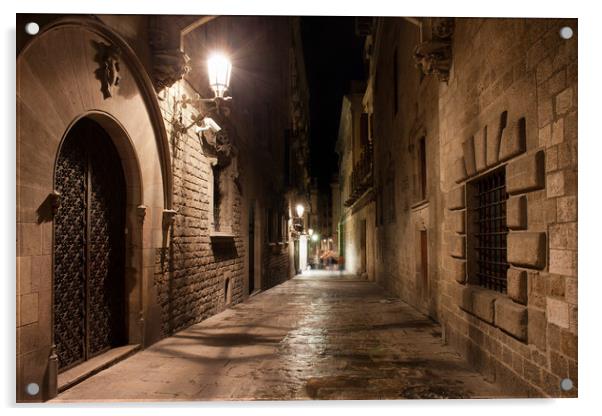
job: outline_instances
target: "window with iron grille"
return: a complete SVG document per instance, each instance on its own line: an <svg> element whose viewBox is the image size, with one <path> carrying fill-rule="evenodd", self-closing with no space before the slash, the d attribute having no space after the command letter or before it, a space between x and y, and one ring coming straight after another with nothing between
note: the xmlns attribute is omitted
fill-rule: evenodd
<svg viewBox="0 0 602 416"><path fill-rule="evenodd" d="M471 226L472 236L469 249L472 254L471 265L473 271L471 281L483 287L500 292L506 293L507 287L507 239L508 229L506 225L506 202L507 198L505 176L505 167L502 167L470 183L469 206L469 222Z"/></svg>

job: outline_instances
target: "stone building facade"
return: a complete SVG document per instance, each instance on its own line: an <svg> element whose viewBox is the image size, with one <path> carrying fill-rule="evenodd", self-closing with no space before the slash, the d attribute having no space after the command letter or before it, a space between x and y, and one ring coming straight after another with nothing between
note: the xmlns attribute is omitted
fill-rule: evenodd
<svg viewBox="0 0 602 416"><path fill-rule="evenodd" d="M40 24L41 32L33 37L18 32L17 55L17 401L45 401L80 377L80 364L100 359L120 346L129 346L129 354L246 299L249 295L288 279L294 274L293 213L297 201L308 197L308 95L297 18L182 16L86 16L18 15L18 27L31 20ZM195 96L212 97L206 76L206 55L215 48L232 56L231 101L195 102ZM116 277L117 292L106 293L100 286L105 272ZM221 128L220 132L202 131L200 119L210 116ZM35 382L40 392L29 395L28 386ZM101 168L109 163L115 168L104 173ZM118 300L107 306L102 303L109 298ZM107 172L118 173L109 183Z"/></svg>
<svg viewBox="0 0 602 416"><path fill-rule="evenodd" d="M346 270L370 280L375 280L375 197L373 183L373 138L370 133L370 120L368 116L371 103L371 92L369 88L364 94L364 84L360 82L351 82L352 93L343 97L336 150L339 155L339 195L335 198L340 204L336 211L340 212L339 227L339 245L344 261L344 266Z"/></svg>
<svg viewBox="0 0 602 416"><path fill-rule="evenodd" d="M375 18L364 41L370 70L365 94L372 96L372 107L363 107L367 118L373 121L375 212L375 279L381 285L442 324L444 342L451 344L490 379L502 383L518 396L577 396L577 20L567 19ZM569 40L559 37L559 29L569 25L576 35ZM564 393L559 387L563 378L571 378L576 388ZM358 245L358 235L347 231L345 245ZM348 175L351 164L343 159L340 170Z"/></svg>

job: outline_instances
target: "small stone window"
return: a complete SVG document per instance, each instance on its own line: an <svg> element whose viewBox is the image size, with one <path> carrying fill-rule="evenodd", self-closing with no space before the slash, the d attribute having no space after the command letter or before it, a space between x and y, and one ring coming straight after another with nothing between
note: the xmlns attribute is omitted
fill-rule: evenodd
<svg viewBox="0 0 602 416"><path fill-rule="evenodd" d="M427 199L427 167L426 144L426 139L423 135L417 142L416 151L417 155L416 162L416 197L417 201L422 201Z"/></svg>
<svg viewBox="0 0 602 416"><path fill-rule="evenodd" d="M396 48L393 55L392 77L392 81L393 89L392 87L393 99L393 116L397 115L399 106L398 101L399 92L398 91L398 53Z"/></svg>
<svg viewBox="0 0 602 416"><path fill-rule="evenodd" d="M507 289L507 271L509 267L507 260L507 239L508 229L506 223L506 203L507 199L505 173L505 166L480 177L468 184L467 192L468 212L467 224L469 224L469 274L471 283L477 284L482 287L504 293Z"/></svg>
<svg viewBox="0 0 602 416"><path fill-rule="evenodd" d="M210 182L211 186L211 235L231 235L233 231L232 223L233 219L234 189L234 184L232 177L231 166L224 167L214 162L211 168L212 177Z"/></svg>
<svg viewBox="0 0 602 416"><path fill-rule="evenodd" d="M213 230L218 232L221 231L221 210L222 194L220 191L220 183L221 169L217 165L213 167Z"/></svg>

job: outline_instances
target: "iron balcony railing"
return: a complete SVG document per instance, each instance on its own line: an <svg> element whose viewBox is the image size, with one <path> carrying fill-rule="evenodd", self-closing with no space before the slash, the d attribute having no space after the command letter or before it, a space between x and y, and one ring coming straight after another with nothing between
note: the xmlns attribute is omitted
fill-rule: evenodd
<svg viewBox="0 0 602 416"><path fill-rule="evenodd" d="M372 143L368 142L364 147L359 159L354 166L350 176L348 197L345 202L345 206L349 207L370 188L373 186L373 150Z"/></svg>

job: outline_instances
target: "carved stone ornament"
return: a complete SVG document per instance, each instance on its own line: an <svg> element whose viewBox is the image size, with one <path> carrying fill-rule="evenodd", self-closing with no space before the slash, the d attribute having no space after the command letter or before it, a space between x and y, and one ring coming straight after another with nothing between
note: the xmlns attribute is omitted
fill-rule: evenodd
<svg viewBox="0 0 602 416"><path fill-rule="evenodd" d="M121 53L120 49L114 45L110 45L102 42L91 41L96 50L95 61L99 66L95 72L96 77L101 83L101 90L104 99L112 97L121 80L120 73L120 63L119 61Z"/></svg>
<svg viewBox="0 0 602 416"><path fill-rule="evenodd" d="M452 43L451 38L453 34L454 26L453 18L434 18L432 28L432 36L430 40L423 42L416 46L414 54L414 59L418 68L420 68L425 75L435 75L440 82L448 82L452 59Z"/></svg>
<svg viewBox="0 0 602 416"><path fill-rule="evenodd" d="M136 208L138 218L140 223L143 223L146 215L147 207L144 205L138 205Z"/></svg>
<svg viewBox="0 0 602 416"><path fill-rule="evenodd" d="M183 78L191 69L189 65L190 59L184 52L179 49L154 51L153 56L153 73L155 86L158 91L170 87L175 83Z"/></svg>
<svg viewBox="0 0 602 416"><path fill-rule="evenodd" d="M48 195L53 216L56 215L56 214L61 203L61 195L58 191L54 190Z"/></svg>
<svg viewBox="0 0 602 416"><path fill-rule="evenodd" d="M163 211L162 222L163 228L167 230L168 229L173 225L177 212L176 210L164 209Z"/></svg>

